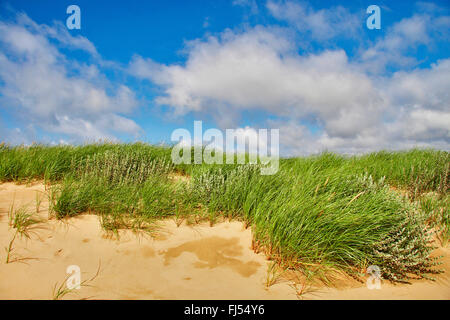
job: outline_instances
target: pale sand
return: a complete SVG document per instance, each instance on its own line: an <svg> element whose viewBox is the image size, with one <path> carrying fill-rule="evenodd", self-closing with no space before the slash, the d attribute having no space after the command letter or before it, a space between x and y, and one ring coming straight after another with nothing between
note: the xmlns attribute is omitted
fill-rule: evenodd
<svg viewBox="0 0 450 320"><path fill-rule="evenodd" d="M38 183L28 186L5 183L0 185L0 282L0 299L52 299L54 285L64 283L67 276L66 269L70 264L81 267L82 281L87 280L95 275L100 264L100 271L97 277L78 290L73 290L62 299L298 299L289 281L285 280L266 288L267 268L269 263L263 254L256 254L251 248L251 231L237 221L220 223L211 227L207 224L192 226L182 225L178 228L173 220L160 221L160 234L155 238L134 234L130 231L121 231L119 240L107 236L100 226L99 217L92 215L82 215L62 221L48 219L48 198L43 194L38 216L44 220L33 233L30 239L16 239L12 259L23 259L5 265L6 252L2 249L7 246L14 233L8 226L7 213L14 197L14 208L27 205L29 212L36 212L36 192L45 193L44 185ZM368 290L364 284L346 281L338 288L317 287L301 296L305 299L450 299L450 256L448 248L439 248L440 252L445 255L446 274L438 276L438 282L418 281L411 285L393 285L383 282L381 290Z"/></svg>

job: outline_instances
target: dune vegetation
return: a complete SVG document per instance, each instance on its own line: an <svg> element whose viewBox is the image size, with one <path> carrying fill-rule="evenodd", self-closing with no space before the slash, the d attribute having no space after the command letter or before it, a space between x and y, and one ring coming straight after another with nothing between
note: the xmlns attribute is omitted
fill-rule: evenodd
<svg viewBox="0 0 450 320"><path fill-rule="evenodd" d="M0 180L24 183L42 179L48 187L52 213L57 219L88 212L99 215L104 228L112 233L124 228L153 232L157 219L172 217L177 223L207 221L212 224L222 219L239 219L252 229L254 250L263 252L282 266L316 274L333 270L339 270L357 276L371 265L379 265L383 278L395 281L408 281L411 277L424 278L440 271L434 267L440 260L430 256L436 241L445 246L450 238L449 219L449 184L450 156L448 152L432 150L413 150L401 152L380 152L350 157L327 153L308 157L280 159L280 170L274 175L262 176L257 165L210 165L206 164L174 165L171 160L171 148L138 143L132 144L114 144L105 143L74 146L47 146L43 145L21 146L0 145Z"/></svg>

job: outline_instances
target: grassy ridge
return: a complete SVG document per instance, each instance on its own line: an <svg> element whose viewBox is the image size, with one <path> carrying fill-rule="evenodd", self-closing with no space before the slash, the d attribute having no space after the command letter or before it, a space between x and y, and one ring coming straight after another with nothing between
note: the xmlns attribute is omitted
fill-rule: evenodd
<svg viewBox="0 0 450 320"><path fill-rule="evenodd" d="M448 193L448 189L450 170L450 156L448 152L431 150L410 150L412 151L394 152L381 152L373 153L360 157L353 158L353 162L358 170L364 170L370 174L376 179L386 177L388 183L392 186L407 190L413 198L420 197L423 193L433 191L443 194Z"/></svg>
<svg viewBox="0 0 450 320"><path fill-rule="evenodd" d="M0 144L0 181L26 181L34 179L45 179L51 182L60 180L67 175L70 175L75 166L90 157L107 152L111 152L117 154L140 153L142 161L150 161L156 158L170 160L171 151L167 148L147 145L138 143L134 144L108 144L91 144L79 146L51 146L39 145L10 147L4 144Z"/></svg>
<svg viewBox="0 0 450 320"><path fill-rule="evenodd" d="M257 165L173 165L170 161L170 149L142 144L99 144L80 146L55 146L9 147L3 145L0 149L0 181L26 181L32 179L43 179L54 184L51 195L52 209L57 217L70 216L89 211L99 214L106 229L133 228L151 230L153 221L157 218L173 216L178 220L207 218L213 223L217 218L225 216L242 219L253 228L255 248L263 250L274 259L291 267L306 270L318 265L347 270L361 270L372 264L379 265L385 278L398 281L407 280L411 274L421 277L427 275L434 261L430 259L429 235L424 231L426 226L437 228L441 242L446 243L449 237L448 182L450 157L448 152L428 150L414 150L406 152L378 152L359 157L344 157L329 153L305 158L281 159L279 172L271 176L261 176ZM173 173L189 174L190 183L174 182ZM404 192L405 198L398 191Z"/></svg>

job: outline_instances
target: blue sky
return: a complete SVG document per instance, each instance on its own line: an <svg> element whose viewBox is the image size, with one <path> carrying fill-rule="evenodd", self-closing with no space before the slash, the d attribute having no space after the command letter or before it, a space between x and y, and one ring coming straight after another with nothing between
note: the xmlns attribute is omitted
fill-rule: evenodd
<svg viewBox="0 0 450 320"><path fill-rule="evenodd" d="M382 149L404 149L418 146L450 150L450 56L450 7L447 1L416 2L406 1L258 1L246 0L224 1L44 1L16 0L0 2L0 139L15 144L36 141L47 143L77 143L102 139L126 141L170 142L170 134L177 128L192 130L194 120L202 120L204 128L240 128L243 135L251 135L259 128L279 128L281 149L285 155L309 154L327 150L345 153L358 153ZM72 3L81 8L81 30L68 30L65 24L67 18L66 9ZM366 26L368 5L378 5L381 9L381 30L369 30Z"/></svg>

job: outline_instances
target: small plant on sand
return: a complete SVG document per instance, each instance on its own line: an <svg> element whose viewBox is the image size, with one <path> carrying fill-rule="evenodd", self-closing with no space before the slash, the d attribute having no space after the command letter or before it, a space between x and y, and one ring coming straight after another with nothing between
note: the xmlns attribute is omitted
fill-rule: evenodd
<svg viewBox="0 0 450 320"><path fill-rule="evenodd" d="M50 187L48 190L47 195L49 203L48 210L48 219L51 219L57 216L55 209L56 204L58 195L57 190L58 189L54 187Z"/></svg>
<svg viewBox="0 0 450 320"><path fill-rule="evenodd" d="M186 217L182 215L181 212L179 205L176 205L175 208L175 218L174 220L177 227L179 227L183 222L185 218Z"/></svg>
<svg viewBox="0 0 450 320"><path fill-rule="evenodd" d="M295 290L296 295L298 299L303 299L305 294L311 293L315 291L312 286L310 282L306 276L300 277L296 272L296 276L293 282L290 286Z"/></svg>
<svg viewBox="0 0 450 320"><path fill-rule="evenodd" d="M269 265L267 269L265 284L266 289L275 284L278 283L281 279L286 270L281 268L276 261L272 261Z"/></svg>
<svg viewBox="0 0 450 320"><path fill-rule="evenodd" d="M14 214L14 207L15 197L15 193L14 196L12 203L9 208L8 213L8 225L11 226L12 226L12 221Z"/></svg>
<svg viewBox="0 0 450 320"><path fill-rule="evenodd" d="M41 195L39 191L36 191L36 196L35 200L36 204L36 213L39 213L40 209L40 207L42 200Z"/></svg>
<svg viewBox="0 0 450 320"><path fill-rule="evenodd" d="M52 293L53 300L59 300L61 299L68 294L69 294L78 289L74 288L71 288L67 287L67 281L71 275L69 274L62 283L58 285L58 281L53 288ZM80 285L82 287L92 287L89 283L93 281L99 274L100 273L101 261L99 261L99 265L97 271L94 275L94 276L81 282Z"/></svg>
<svg viewBox="0 0 450 320"><path fill-rule="evenodd" d="M33 218L32 214L28 213L26 207L22 207L17 210L13 211L11 207L9 214L9 226L15 229L13 236L9 243L8 247L5 248L7 253L6 264L14 261L24 260L20 259L11 260L11 254L14 248L14 243L18 235L22 237L30 238L32 231L37 224L42 221Z"/></svg>
<svg viewBox="0 0 450 320"><path fill-rule="evenodd" d="M16 231L13 236L13 237L10 241L8 247L5 248L5 249L7 253L6 259L5 263L10 263L11 254L13 250L13 244L15 240L17 235L17 231Z"/></svg>

